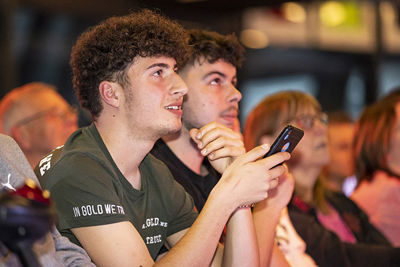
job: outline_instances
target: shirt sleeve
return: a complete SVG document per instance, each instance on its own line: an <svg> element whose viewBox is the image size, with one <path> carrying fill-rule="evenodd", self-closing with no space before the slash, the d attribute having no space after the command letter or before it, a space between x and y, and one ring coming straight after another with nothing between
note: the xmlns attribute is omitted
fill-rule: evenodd
<svg viewBox="0 0 400 267"><path fill-rule="evenodd" d="M87 156L78 154L63 158L60 162L58 162L48 174L48 188L55 203L58 217L58 227L60 231L73 228L109 224L128 220L114 186L113 182L115 180L110 172L99 162Z"/></svg>

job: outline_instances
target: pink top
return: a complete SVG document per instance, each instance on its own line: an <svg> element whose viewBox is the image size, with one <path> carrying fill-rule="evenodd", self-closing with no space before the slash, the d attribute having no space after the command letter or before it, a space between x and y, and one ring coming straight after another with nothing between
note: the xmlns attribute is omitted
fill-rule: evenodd
<svg viewBox="0 0 400 267"><path fill-rule="evenodd" d="M375 225L386 237L394 246L400 246L400 180L394 177L391 177L382 171L377 171L374 175L372 182L363 181L351 196L354 202L368 214L371 223Z"/></svg>
<svg viewBox="0 0 400 267"><path fill-rule="evenodd" d="M343 220L338 212L333 207L329 205L330 210L329 214L324 214L319 211L317 211L317 216L320 223L327 229L335 233L343 242L356 243L357 241L355 237L347 225Z"/></svg>

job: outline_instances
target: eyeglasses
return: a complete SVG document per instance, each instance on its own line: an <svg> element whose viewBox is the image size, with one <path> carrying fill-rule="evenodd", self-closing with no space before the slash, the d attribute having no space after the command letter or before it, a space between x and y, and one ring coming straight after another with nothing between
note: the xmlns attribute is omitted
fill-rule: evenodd
<svg viewBox="0 0 400 267"><path fill-rule="evenodd" d="M48 116L62 118L60 119L64 120L68 119L70 116L74 115L74 117L77 113L77 109L71 106L64 110L61 110L57 107L52 107L52 108L41 111L34 114L18 121L13 127L18 127L24 125L25 125L34 121L42 118Z"/></svg>
<svg viewBox="0 0 400 267"><path fill-rule="evenodd" d="M321 122L322 124L327 125L328 123L328 115L325 113L318 113L320 114L310 115L312 114L308 115L307 114L298 116L288 121L291 121L297 124L298 124L298 126L304 130L308 130L312 129L315 125L315 123L317 120Z"/></svg>

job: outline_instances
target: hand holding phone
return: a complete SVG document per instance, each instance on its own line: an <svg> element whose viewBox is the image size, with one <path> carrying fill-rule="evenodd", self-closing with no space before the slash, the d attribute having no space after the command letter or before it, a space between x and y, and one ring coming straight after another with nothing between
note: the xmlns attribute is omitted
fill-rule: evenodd
<svg viewBox="0 0 400 267"><path fill-rule="evenodd" d="M278 152L287 152L291 153L295 147L304 135L304 131L291 125L287 125L275 140L271 146L271 147L267 154L263 157L267 157L274 154Z"/></svg>

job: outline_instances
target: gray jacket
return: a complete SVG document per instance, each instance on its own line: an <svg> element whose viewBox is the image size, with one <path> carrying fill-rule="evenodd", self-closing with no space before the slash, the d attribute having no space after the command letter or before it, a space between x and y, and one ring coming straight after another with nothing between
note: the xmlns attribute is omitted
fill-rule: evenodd
<svg viewBox="0 0 400 267"><path fill-rule="evenodd" d="M45 237L34 244L33 249L42 266L49 266L53 267L62 266L94 266L86 252L80 247L72 243L66 238L61 235L54 226L52 230ZM0 134L0 189L4 187L13 188L17 188L24 184L25 180L29 178L33 180L39 185L39 183L30 165L17 144L11 137ZM10 253L4 245L0 241L0 266L21 266L16 256Z"/></svg>

